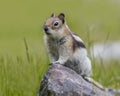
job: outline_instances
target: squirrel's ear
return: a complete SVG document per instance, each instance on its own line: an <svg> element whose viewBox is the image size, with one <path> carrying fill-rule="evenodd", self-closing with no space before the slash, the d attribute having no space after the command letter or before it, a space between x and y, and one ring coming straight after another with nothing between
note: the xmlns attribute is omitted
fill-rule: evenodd
<svg viewBox="0 0 120 96"><path fill-rule="evenodd" d="M62 20L63 24L65 21L65 17L64 13L60 13L58 16L59 19Z"/></svg>
<svg viewBox="0 0 120 96"><path fill-rule="evenodd" d="M55 14L53 13L52 12L51 17L55 17Z"/></svg>

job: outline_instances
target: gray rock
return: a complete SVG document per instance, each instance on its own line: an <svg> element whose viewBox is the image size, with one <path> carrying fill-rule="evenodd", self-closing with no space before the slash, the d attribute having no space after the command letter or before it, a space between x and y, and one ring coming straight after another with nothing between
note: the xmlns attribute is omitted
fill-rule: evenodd
<svg viewBox="0 0 120 96"><path fill-rule="evenodd" d="M51 65L46 74L45 74L43 79L40 85L40 88L37 96L116 96L117 93L117 96L120 96L120 93L117 92L120 92L120 90L116 91L118 90L113 89L109 89L105 88L108 90L102 90L95 86L91 83L90 83L83 79L83 77L78 74L74 71L73 70L66 67L58 64L53 64L55 65Z"/></svg>

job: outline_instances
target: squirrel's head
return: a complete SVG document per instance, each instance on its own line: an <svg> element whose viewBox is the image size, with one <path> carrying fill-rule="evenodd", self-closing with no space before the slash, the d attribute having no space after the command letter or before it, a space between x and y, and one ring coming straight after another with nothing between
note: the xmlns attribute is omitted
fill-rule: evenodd
<svg viewBox="0 0 120 96"><path fill-rule="evenodd" d="M63 29L63 25L65 24L65 15L62 13L61 13L57 16L54 15L56 14L52 14L51 17L46 20L44 26L43 27L44 31L46 34L47 35L52 36L59 35L62 29Z"/></svg>

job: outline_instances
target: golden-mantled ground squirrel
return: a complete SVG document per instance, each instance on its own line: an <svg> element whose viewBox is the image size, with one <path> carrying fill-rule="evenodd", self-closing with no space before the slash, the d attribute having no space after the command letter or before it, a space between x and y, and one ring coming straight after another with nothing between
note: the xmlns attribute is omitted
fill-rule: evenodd
<svg viewBox="0 0 120 96"><path fill-rule="evenodd" d="M78 73L83 76L90 76L92 73L91 62L88 57L87 54L86 48L83 42L80 37L75 34L70 30L65 21L65 15L62 13L61 13L57 16L56 17L53 13L49 19L47 19L44 25L45 39L45 43L49 53L50 60L52 64L61 64L68 67L72 69Z"/></svg>
<svg viewBox="0 0 120 96"><path fill-rule="evenodd" d="M47 50L48 50L49 55L51 64L61 64L72 69L82 76L88 81L91 83L92 83L98 87L104 90L104 87L102 86L91 78L90 77L92 73L91 61L90 60L87 55L86 47L85 46L83 42L80 37L72 32L67 25L65 19L65 15L62 13L61 13L57 16L56 17L53 13L51 16L51 17L46 20L44 25L43 28L45 33L45 37L44 37Z"/></svg>

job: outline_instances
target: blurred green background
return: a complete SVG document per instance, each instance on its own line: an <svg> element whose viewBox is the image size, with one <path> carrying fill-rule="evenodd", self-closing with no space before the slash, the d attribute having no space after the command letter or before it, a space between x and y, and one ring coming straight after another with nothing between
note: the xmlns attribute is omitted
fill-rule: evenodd
<svg viewBox="0 0 120 96"><path fill-rule="evenodd" d="M20 54L24 54L23 50L23 42L22 40L24 37L33 44L39 47L35 47L38 48L43 45L42 39L43 37L42 27L45 20L47 18L54 12L58 15L61 11L62 12L66 14L66 19L71 30L77 33L78 34L85 40L85 32L89 31L87 27L92 27L94 32L91 33L91 37L92 35L96 41L100 41L105 39L109 31L110 35L109 39L113 39L114 40L119 39L120 23L120 11L119 13L120 7L120 3L115 0L64 0L51 0L53 1L47 0L42 1L38 0L3 0L1 1L0 2L0 53L2 50L2 53L5 54L3 51L5 51L8 55L8 53L12 54L14 52L15 54L20 53Z"/></svg>
<svg viewBox="0 0 120 96"><path fill-rule="evenodd" d="M120 0L1 0L0 3L0 96L35 96L39 86L40 81L45 71L47 70L49 62L45 48L43 38L44 32L42 31L42 27L46 19L50 17L51 13L59 14L60 12L65 13L67 23L71 30L78 34L81 38L85 41L86 45L90 42L102 42L106 40L106 38L110 40L120 40L119 32L120 30ZM106 86L116 88L120 87L120 78L117 77L120 76L120 72L119 70L120 66L119 62L113 61L112 60L111 65L107 66L101 65L93 65L95 73L94 78ZM25 47L24 38L26 39L28 49L27 51ZM28 61L27 56L27 52L28 51L30 61ZM88 31L90 36L90 38L88 42ZM107 73L108 68L112 70ZM116 72L112 71L116 68ZM109 38L106 37L109 35ZM116 66L113 65L116 63ZM95 63L95 61L92 62Z"/></svg>

